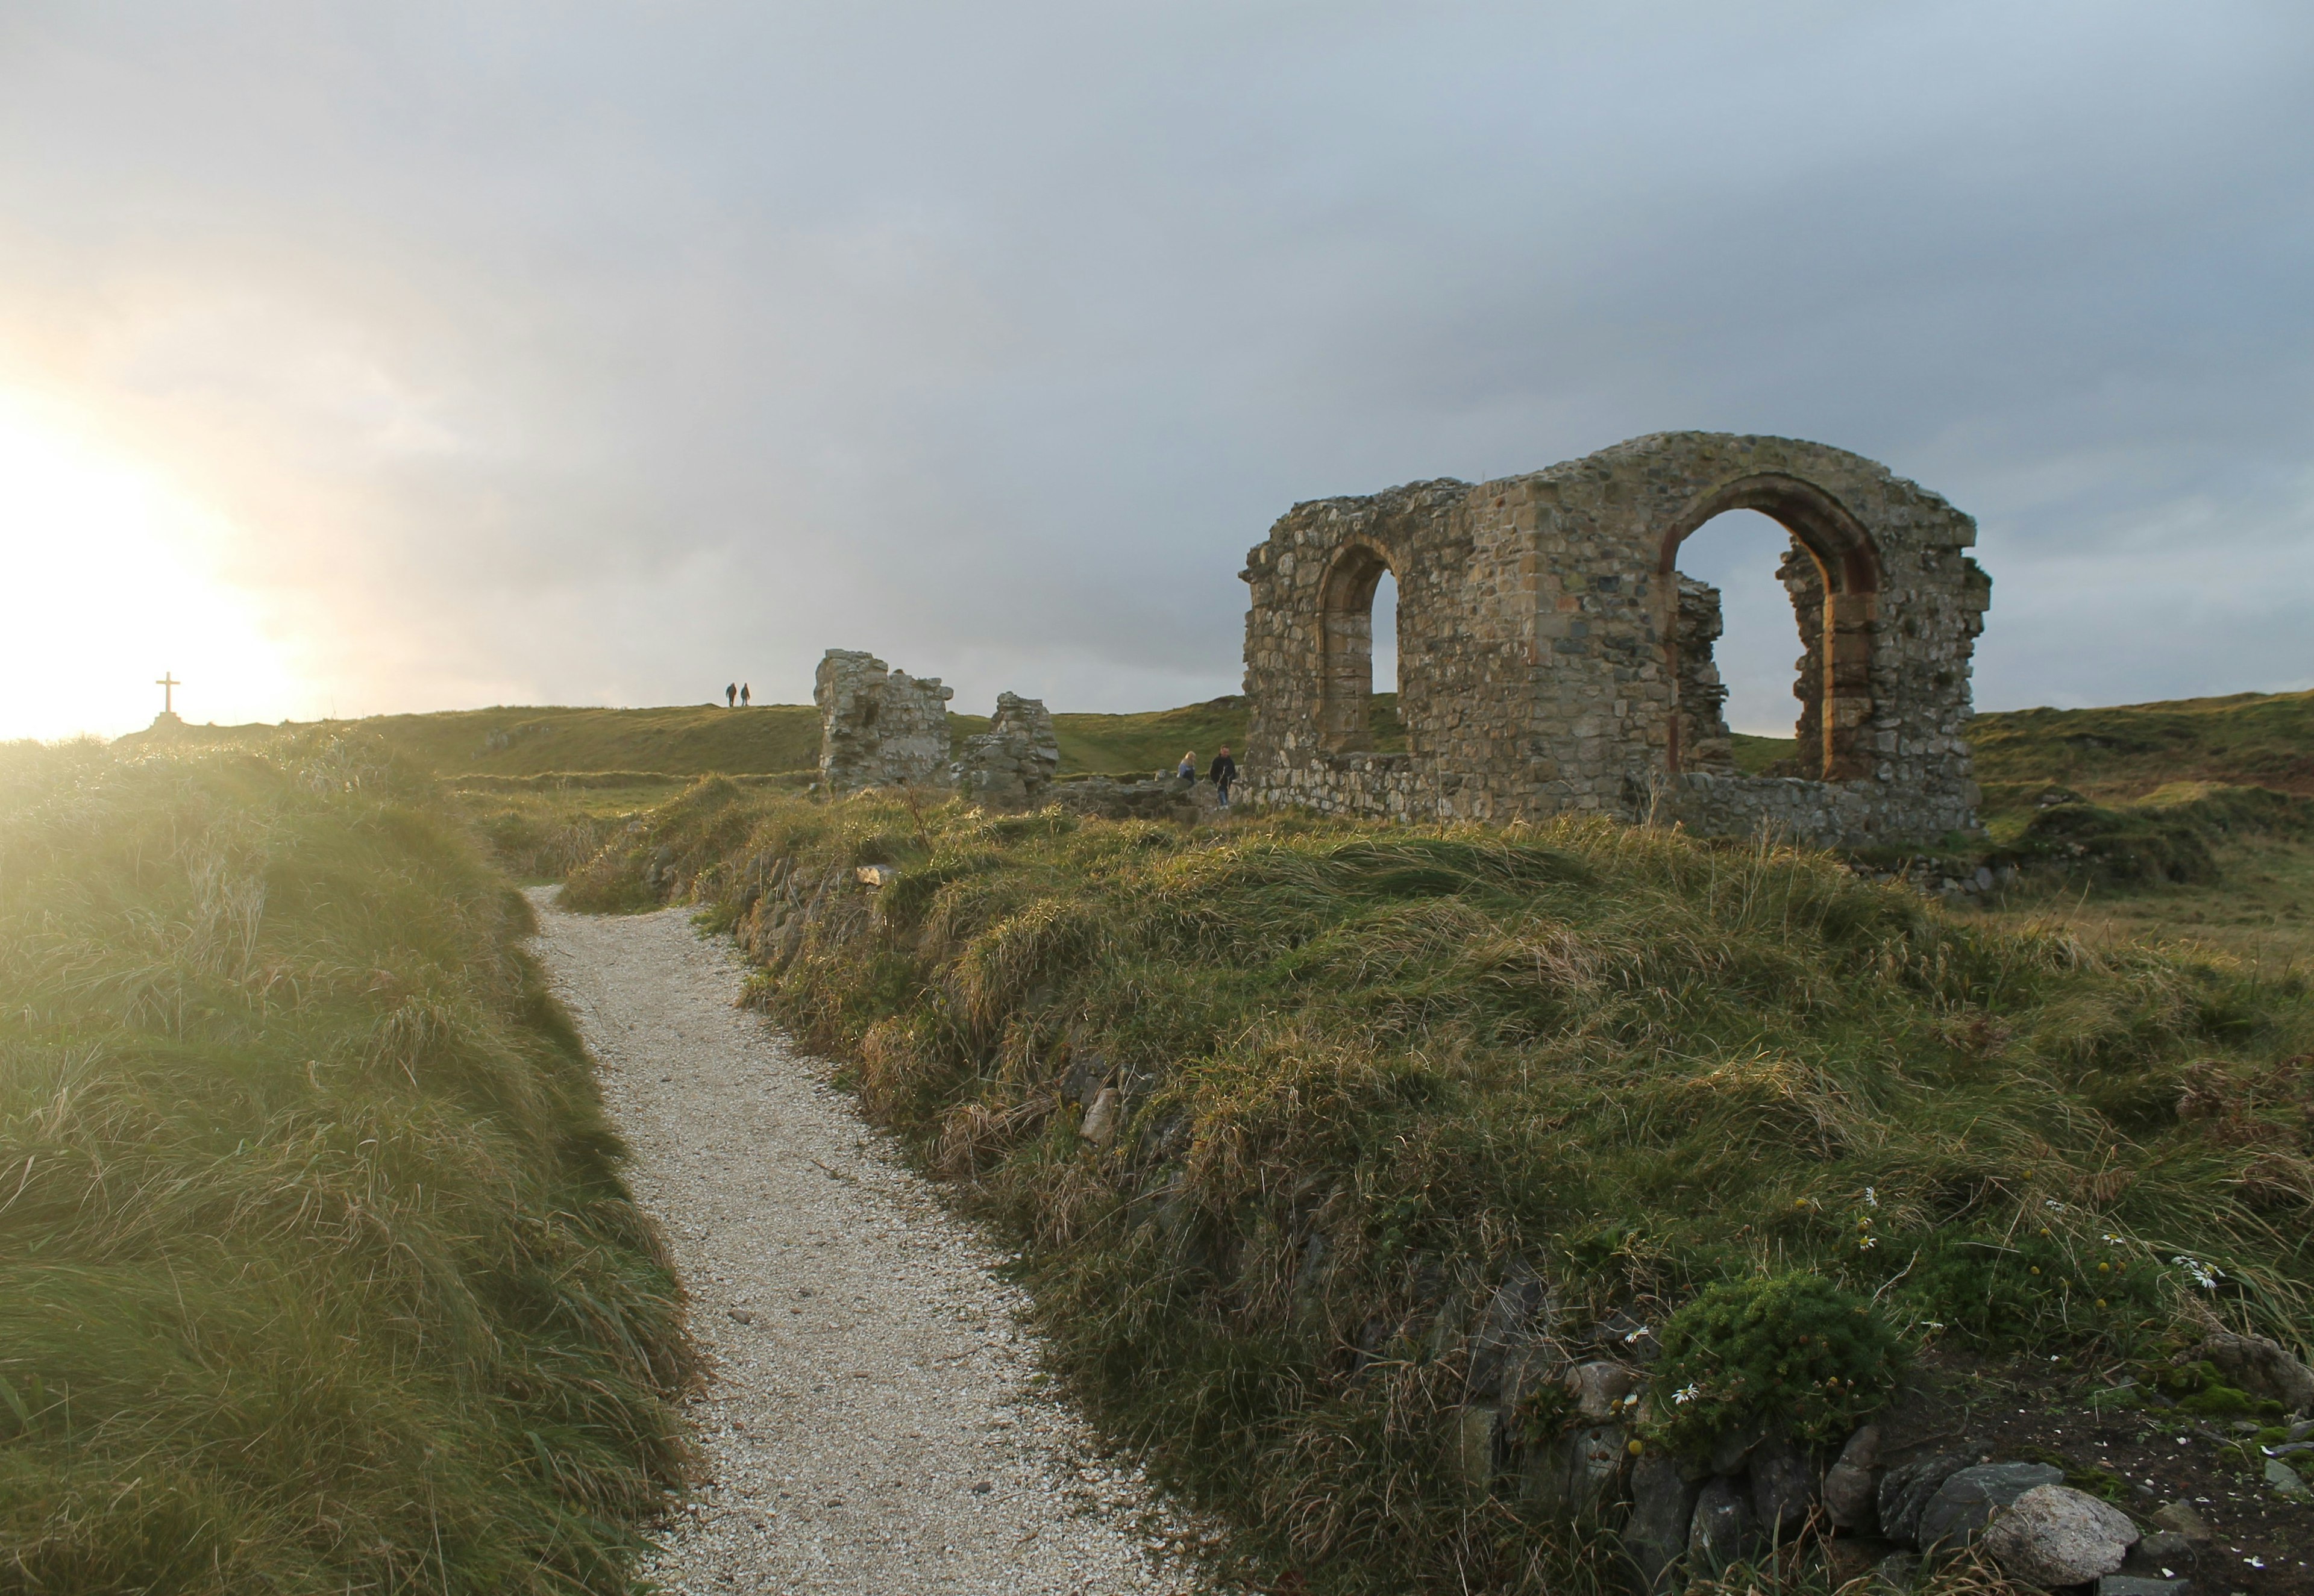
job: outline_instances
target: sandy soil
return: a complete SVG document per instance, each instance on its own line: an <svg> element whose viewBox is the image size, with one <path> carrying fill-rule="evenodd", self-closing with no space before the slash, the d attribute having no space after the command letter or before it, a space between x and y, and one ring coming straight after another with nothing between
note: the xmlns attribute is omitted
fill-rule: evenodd
<svg viewBox="0 0 2314 1596"><path fill-rule="evenodd" d="M682 910L619 918L562 914L539 889L540 954L596 1055L610 1114L635 1149L635 1193L665 1228L693 1300L693 1326L715 1371L693 1413L711 1477L676 1521L651 1573L672 1591L790 1592L1187 1592L1201 1588L1178 1552L1198 1543L1199 1530L1163 1507L1137 1477L1100 1459L1082 1423L1040 1389L1035 1345L1020 1323L1022 1296L994 1274L1002 1256L945 1208L825 1080L826 1064L793 1053L764 1022L732 1005L745 972L728 944L701 939Z"/></svg>

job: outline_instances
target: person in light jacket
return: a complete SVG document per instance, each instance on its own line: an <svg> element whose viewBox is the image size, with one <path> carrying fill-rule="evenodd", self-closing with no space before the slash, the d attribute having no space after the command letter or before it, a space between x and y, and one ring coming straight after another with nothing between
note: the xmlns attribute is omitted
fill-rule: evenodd
<svg viewBox="0 0 2314 1596"><path fill-rule="evenodd" d="M1193 750L1185 752L1177 768L1177 775L1184 783L1194 783L1197 778L1197 760Z"/></svg>

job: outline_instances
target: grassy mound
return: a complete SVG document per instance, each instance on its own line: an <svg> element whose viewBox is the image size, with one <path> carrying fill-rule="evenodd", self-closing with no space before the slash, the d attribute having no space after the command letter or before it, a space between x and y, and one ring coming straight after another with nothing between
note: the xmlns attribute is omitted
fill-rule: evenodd
<svg viewBox="0 0 2314 1596"><path fill-rule="evenodd" d="M2042 709L1977 715L1967 729L1980 780L1989 782L2053 782L2080 789L2093 796L2133 798L2181 780L2265 788L2314 797L2314 692L2230 696L2073 710Z"/></svg>
<svg viewBox="0 0 2314 1596"><path fill-rule="evenodd" d="M2051 782L1987 784L1983 812L1994 857L2024 864L2050 864L2116 886L2149 882L2207 883L2220 878L2219 852L2228 842L2251 837L2297 839L2314 834L2314 801L2257 787L2182 781L2160 787L2138 798L2095 802L2071 789Z"/></svg>
<svg viewBox="0 0 2314 1596"><path fill-rule="evenodd" d="M1818 855L1723 845L1601 823L1445 833L1278 818L1212 830L765 797L702 782L574 876L568 901L608 907L692 897L764 964L755 996L812 1045L848 1058L863 1102L1018 1238L1049 1330L1089 1401L1170 1475L1329 1591L1587 1588L1607 1580L1598 1538L1568 1533L1509 1487L1473 1491L1471 1407L1500 1356L1488 1316L1530 1282L1569 1335L1597 1325L1662 1325L1716 1283L1815 1276L1868 1309L1903 1349L2079 1348L2112 1360L2149 1359L2213 1319L2298 1341L2314 1298L2314 1181L2306 1121L2314 1015L2303 982L2260 983L2232 966L1971 927ZM1504 1469L1573 1421L1549 1386L1497 1416ZM1642 1430L1677 1446L1675 1415L1651 1410ZM894 867L888 886L861 884L867 864ZM1859 1352L1843 1379L1888 1362Z"/></svg>
<svg viewBox="0 0 2314 1596"><path fill-rule="evenodd" d="M598 1112L588 1063L521 947L528 910L481 860L463 829L373 741L305 736L256 753L128 755L94 747L0 748L0 1543L12 1592L619 1592L643 1521L682 1477L686 1457L670 1401L693 1377L677 1286L619 1176L621 1149Z"/></svg>

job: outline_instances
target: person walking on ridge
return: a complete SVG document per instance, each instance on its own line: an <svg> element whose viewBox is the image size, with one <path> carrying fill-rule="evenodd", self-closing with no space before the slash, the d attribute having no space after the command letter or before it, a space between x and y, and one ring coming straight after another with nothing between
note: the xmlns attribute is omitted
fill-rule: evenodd
<svg viewBox="0 0 2314 1596"><path fill-rule="evenodd" d="M737 683L727 684L726 693L727 701L727 707L736 707L737 690Z"/></svg>
<svg viewBox="0 0 2314 1596"><path fill-rule="evenodd" d="M1237 776L1237 769L1228 745L1223 744L1212 763L1208 776L1217 789L1220 807L1226 810L1230 806L1230 789Z"/></svg>
<svg viewBox="0 0 2314 1596"><path fill-rule="evenodd" d="M748 684L743 683L739 687L738 701L740 707L746 707L750 703L751 692Z"/></svg>

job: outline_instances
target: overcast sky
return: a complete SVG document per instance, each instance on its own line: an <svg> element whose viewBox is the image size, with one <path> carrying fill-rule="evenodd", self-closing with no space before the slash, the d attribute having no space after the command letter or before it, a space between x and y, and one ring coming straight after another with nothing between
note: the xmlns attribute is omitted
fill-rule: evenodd
<svg viewBox="0 0 2314 1596"><path fill-rule="evenodd" d="M11 605L75 617L7 657L0 734L139 725L165 666L203 720L526 702L694 702L744 677L760 700L802 701L822 649L854 646L955 683L964 710L1010 686L1067 709L1153 708L1237 689L1246 551L1294 500L1536 469L1646 431L1696 428L1799 435L1871 454L1974 514L1995 598L1978 659L1981 707L2104 702L2314 683L2314 9L2273 3L1510 4L233 4L11 0L0 8L0 413L30 471L110 472L171 508L143 533L71 518L95 489L11 498L0 430L0 547L19 574ZM1727 585L1738 725L1788 724L1794 635L1764 522L1734 516L1698 534L1686 568ZM145 608L92 602L126 567L154 589ZM80 695L25 685L52 669Z"/></svg>

